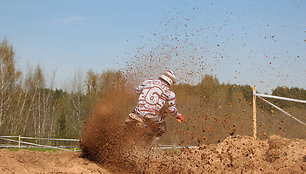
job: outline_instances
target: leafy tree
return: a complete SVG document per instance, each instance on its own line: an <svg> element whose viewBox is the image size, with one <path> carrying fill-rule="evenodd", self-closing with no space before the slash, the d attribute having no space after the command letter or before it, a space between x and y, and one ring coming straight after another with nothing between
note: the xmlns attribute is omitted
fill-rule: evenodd
<svg viewBox="0 0 306 174"><path fill-rule="evenodd" d="M217 91L220 85L219 80L215 77L211 76L213 75L208 75L206 74L199 84L197 86L198 92L200 95L206 97L204 98L209 98L213 97L213 96Z"/></svg>
<svg viewBox="0 0 306 174"><path fill-rule="evenodd" d="M228 88L227 93L227 97L226 95L227 101L228 102L232 102L233 100L233 85L230 85Z"/></svg>

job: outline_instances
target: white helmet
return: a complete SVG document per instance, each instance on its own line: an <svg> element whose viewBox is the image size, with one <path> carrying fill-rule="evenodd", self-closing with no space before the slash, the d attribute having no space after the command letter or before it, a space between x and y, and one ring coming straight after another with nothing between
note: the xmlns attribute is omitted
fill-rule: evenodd
<svg viewBox="0 0 306 174"><path fill-rule="evenodd" d="M171 86L176 83L176 78L173 72L169 70L167 71L162 75L159 77L161 79L165 81Z"/></svg>

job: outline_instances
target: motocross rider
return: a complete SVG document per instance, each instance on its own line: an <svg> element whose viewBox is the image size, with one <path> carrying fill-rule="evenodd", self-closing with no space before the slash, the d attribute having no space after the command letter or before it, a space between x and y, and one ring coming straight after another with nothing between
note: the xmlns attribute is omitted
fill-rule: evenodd
<svg viewBox="0 0 306 174"><path fill-rule="evenodd" d="M144 81L141 85L136 88L135 92L140 95L136 106L133 112L129 114L127 121L128 122L132 120L137 120L138 122L142 122L144 126L152 127L150 128L153 129L156 139L160 138L166 131L166 124L164 119L164 115L160 112L167 111L165 112L172 115L180 122L184 121L184 116L178 112L175 103L175 92L171 91L171 87L176 81L176 77L172 71L168 70L163 74L156 80L149 79Z"/></svg>

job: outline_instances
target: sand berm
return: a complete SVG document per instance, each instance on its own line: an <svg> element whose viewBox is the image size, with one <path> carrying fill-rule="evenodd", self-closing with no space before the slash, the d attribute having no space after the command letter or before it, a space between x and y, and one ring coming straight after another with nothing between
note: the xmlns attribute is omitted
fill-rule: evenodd
<svg viewBox="0 0 306 174"><path fill-rule="evenodd" d="M181 152L159 151L152 152L150 156L143 161L139 168L134 171L130 169L126 170L115 164L103 165L92 162L86 159L80 158L81 153L73 152L61 152L57 153L43 152L38 152L23 150L15 152L4 149L0 149L0 173L133 173L137 172L152 173L271 173L306 173L306 144L305 140L300 140L296 139L292 140L276 136L272 136L267 140L256 140L251 137L246 136L242 137L237 135L226 138L223 142L213 145L203 145L196 149L185 150Z"/></svg>

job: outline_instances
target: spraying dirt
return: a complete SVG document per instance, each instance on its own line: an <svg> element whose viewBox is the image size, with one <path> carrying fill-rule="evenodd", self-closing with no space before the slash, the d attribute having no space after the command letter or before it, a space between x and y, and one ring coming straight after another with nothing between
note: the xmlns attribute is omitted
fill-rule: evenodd
<svg viewBox="0 0 306 174"><path fill-rule="evenodd" d="M82 150L82 157L84 157L103 165L110 166L114 166L111 168L117 172L123 170L125 171L138 172L138 167L136 166L140 163L134 161L139 159L133 157L135 152L139 153L139 150L135 151L135 147L136 148L131 140L133 136L137 136L137 132L131 132L124 127L123 125L125 118L131 110L123 111L125 107L127 101L131 100L132 95L127 94L129 93L121 89L124 88L119 88L108 92L106 96L104 96L102 100L97 103L97 105L88 121L85 125L83 130L81 139L80 146Z"/></svg>
<svg viewBox="0 0 306 174"><path fill-rule="evenodd" d="M135 96L126 91L126 87L119 87L109 92L98 102L84 128L83 128L80 145L83 153L54 153L23 151L13 152L6 150L0 150L0 173L306 173L306 141L297 139L292 140L273 135L264 140L257 140L250 137L237 135L228 137L218 144L200 145L195 149L150 150L141 148L131 141L131 137L138 136L136 132L129 132L122 128L126 115L131 112L136 103ZM286 83L285 72L281 72L270 62L277 62L279 57L277 51L271 53L271 48L262 51L260 46L257 50L250 44L246 61L235 58L237 54L231 54L229 50L240 52L241 44L244 48L248 42L245 31L237 36L228 31L227 24L237 20L231 15L227 15L226 20L214 24L215 19L204 24L199 22L199 26L193 26L190 21L197 15L197 8L192 8L192 16L185 16L183 11L173 9L163 20L160 25L165 27L159 32L154 30L153 38L145 43L143 47L139 48L133 56L127 58L123 72L129 83L134 85L147 78L158 77L159 73L169 69L174 70L180 83L196 84L207 74L220 74L224 76L223 81L239 82L235 79L245 79L240 81L250 84L259 83L268 87L272 79L264 77L274 78L276 76L266 74L266 67L256 63L259 55L267 58L269 68L273 70L273 74L279 74L279 80ZM186 120L190 117L195 121L207 127L202 132L212 132L208 138L204 137L198 132L189 137L193 142L201 136L207 143L227 128L229 132L227 135L234 135L236 130L243 135L249 134L247 124L251 123L246 116L245 112L232 114L237 108L229 108L224 120L217 116L217 112L225 112L226 105L219 102L221 97L217 96L218 100L211 105L206 104L204 108L201 103L191 98L180 105L190 103L201 106L198 109L182 107L185 111L195 109L194 115L187 115ZM185 129L180 128L174 133L181 135L196 126L190 121ZM231 105L239 101L239 108L246 108L250 107L242 103L241 97L232 99ZM249 70L261 78L254 80L249 80ZM266 40L266 33L269 29L259 32L262 41ZM195 116L209 120L203 123L195 119ZM213 131L209 126L218 124L224 127L218 127ZM222 65L233 64L229 70ZM214 111L209 110L214 105L218 105ZM230 45L237 44L238 50ZM227 123L232 119L235 124ZM196 113L201 110L207 113ZM243 30L249 26L241 26ZM252 52L264 53L258 55ZM207 100L206 96L200 97ZM279 124L285 124L281 120ZM305 131L304 127L300 130ZM231 41L237 40L237 43ZM253 68L249 68L250 64Z"/></svg>
<svg viewBox="0 0 306 174"><path fill-rule="evenodd" d="M269 137L265 140L256 140L247 136L240 136L234 134L250 135L251 128L250 121L245 109L250 108L249 104L243 101L243 97L228 99L232 102L222 102L221 91L219 96L212 96L210 106L205 94L195 97L190 94L190 99L180 103L182 112L189 113L186 117L186 123L180 127L169 121L170 128L173 134L163 135L176 144L183 145L192 142L202 143L221 142L217 144L201 145L197 149L153 150L142 149L130 142L130 136L137 136L136 133L130 133L121 128L127 114L131 112L136 103L135 97L119 88L106 96L100 101L85 126L81 139L81 147L83 151L83 156L107 167L113 172L118 173L126 172L135 173L250 173L305 173L306 153L306 145L304 140L291 140L275 136ZM185 17L182 12L174 10L175 14L170 13L161 24L166 27L160 32L154 32L154 37L143 44L131 57L127 56L125 65L122 71L128 83L134 87L147 78L157 78L161 73L169 69L175 72L180 83L193 84L198 84L205 74L214 74L219 71L223 73L235 72L227 79L236 83L236 78L241 76L238 69L223 70L221 64L229 64L248 67L249 61L245 63L226 52L231 49L229 39L236 40L236 37L225 31L226 38L222 33L226 27L227 19L219 26L195 26L191 27L189 22L193 17ZM245 108L240 114L234 106L236 101L238 108ZM193 132L200 124L205 128ZM233 92L227 89L222 95ZM236 136L226 137L230 135Z"/></svg>
<svg viewBox="0 0 306 174"><path fill-rule="evenodd" d="M220 173L224 172L229 173L246 173L250 172L263 173L304 173L306 170L306 141L297 139L292 140L280 137L275 135L266 140L257 140L251 137L238 135L227 137L222 143L207 145L201 145L197 148L191 149L154 150L144 149L131 142L131 136L137 136L137 133L126 132L122 127L122 123L124 123L124 119L130 110L128 109L124 112L117 111L117 108L124 108L128 100L130 103L135 100L127 91L112 91L98 103L92 115L84 127L80 145L82 149L82 156L91 160L105 167L110 171L116 173Z"/></svg>

